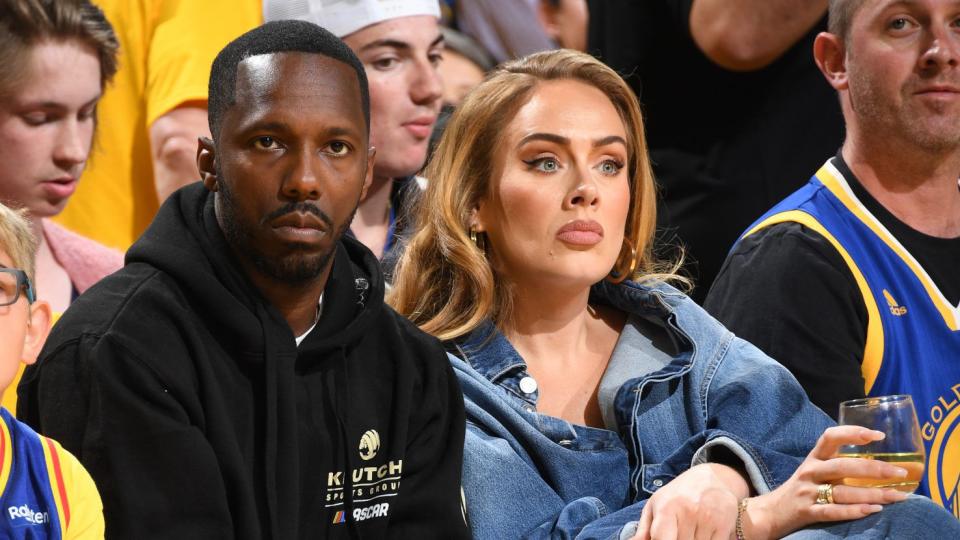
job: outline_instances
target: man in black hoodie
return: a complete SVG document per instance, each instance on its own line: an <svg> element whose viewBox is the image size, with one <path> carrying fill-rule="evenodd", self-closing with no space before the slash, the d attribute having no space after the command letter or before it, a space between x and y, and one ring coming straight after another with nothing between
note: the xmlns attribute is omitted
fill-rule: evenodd
<svg viewBox="0 0 960 540"><path fill-rule="evenodd" d="M283 21L257 28L229 44L212 64L209 123L214 140L200 140L198 163L204 181L180 190L167 201L148 230L127 254L127 265L79 298L62 318L36 366L25 374L20 390L19 417L74 452L92 474L102 494L108 535L117 538L456 538L469 536L461 509L460 473L464 427L463 401L442 347L383 304L384 285L376 258L360 243L342 236L371 177L375 150L368 145L369 101L363 67L350 50L329 32L307 22Z"/></svg>

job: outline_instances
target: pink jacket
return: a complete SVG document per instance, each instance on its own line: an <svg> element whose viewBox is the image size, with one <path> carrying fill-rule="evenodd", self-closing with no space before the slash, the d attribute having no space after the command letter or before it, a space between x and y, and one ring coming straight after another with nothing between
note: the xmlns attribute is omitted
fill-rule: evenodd
<svg viewBox="0 0 960 540"><path fill-rule="evenodd" d="M54 256L66 271L75 289L81 294L101 279L123 267L124 262L122 253L116 250L104 246L92 240L77 234L45 218L42 222L44 237Z"/></svg>

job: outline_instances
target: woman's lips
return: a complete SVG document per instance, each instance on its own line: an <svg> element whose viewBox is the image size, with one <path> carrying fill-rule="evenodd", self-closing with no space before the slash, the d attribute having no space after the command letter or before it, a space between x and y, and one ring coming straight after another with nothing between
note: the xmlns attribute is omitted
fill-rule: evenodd
<svg viewBox="0 0 960 540"><path fill-rule="evenodd" d="M561 241L568 244L582 246L590 246L598 244L603 238L604 234L603 227L595 221L591 220L576 220L568 223L559 229L556 236Z"/></svg>

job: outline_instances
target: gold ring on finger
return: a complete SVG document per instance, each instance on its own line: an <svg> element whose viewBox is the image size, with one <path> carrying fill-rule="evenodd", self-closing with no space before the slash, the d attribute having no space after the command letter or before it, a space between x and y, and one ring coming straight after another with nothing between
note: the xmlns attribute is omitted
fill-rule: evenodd
<svg viewBox="0 0 960 540"><path fill-rule="evenodd" d="M834 504L833 493L834 484L826 483L824 484L820 484L817 489L817 495L816 504Z"/></svg>

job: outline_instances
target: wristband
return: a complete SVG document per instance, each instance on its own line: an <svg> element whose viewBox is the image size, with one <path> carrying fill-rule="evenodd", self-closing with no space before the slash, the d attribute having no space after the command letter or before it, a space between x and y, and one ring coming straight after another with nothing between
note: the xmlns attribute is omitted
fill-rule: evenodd
<svg viewBox="0 0 960 540"><path fill-rule="evenodd" d="M743 516L746 510L748 501L749 498L744 498L739 501L738 507L738 511L736 521L736 540L745 540L745 537L743 533Z"/></svg>

